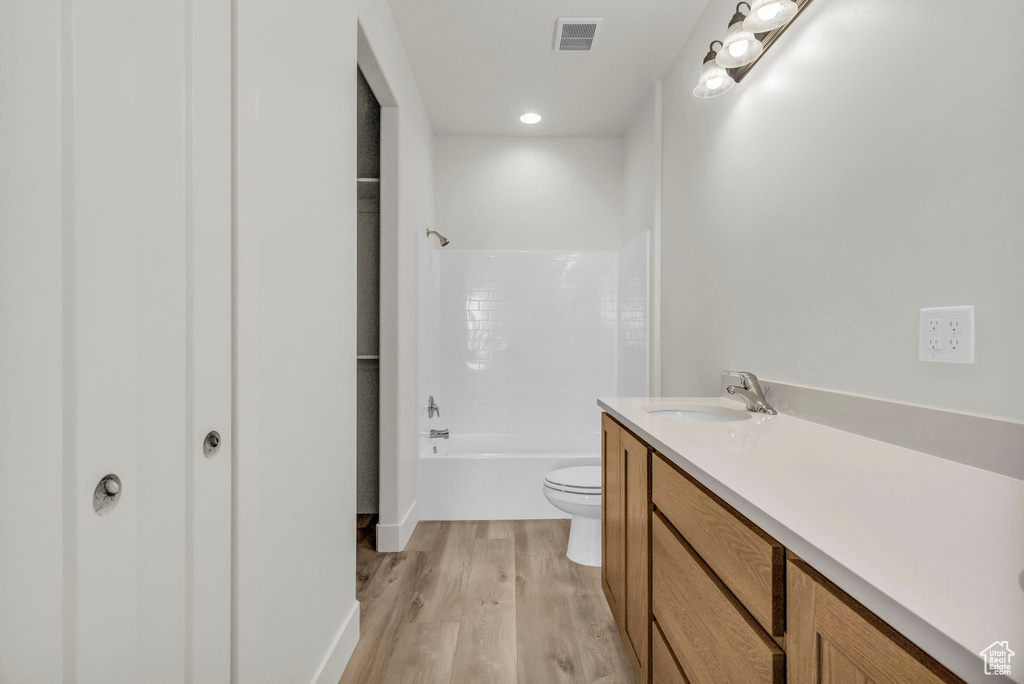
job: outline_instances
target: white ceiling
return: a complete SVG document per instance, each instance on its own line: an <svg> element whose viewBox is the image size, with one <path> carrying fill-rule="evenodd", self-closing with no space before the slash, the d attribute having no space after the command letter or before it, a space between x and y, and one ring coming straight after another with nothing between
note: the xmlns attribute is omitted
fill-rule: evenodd
<svg viewBox="0 0 1024 684"><path fill-rule="evenodd" d="M436 135L572 135L583 136L622 135L656 79L666 73L708 1L704 0L389 0L401 36ZM553 52L555 22L558 17L604 17L593 52L586 53ZM522 125L518 116L531 110L544 116L540 124Z"/></svg>

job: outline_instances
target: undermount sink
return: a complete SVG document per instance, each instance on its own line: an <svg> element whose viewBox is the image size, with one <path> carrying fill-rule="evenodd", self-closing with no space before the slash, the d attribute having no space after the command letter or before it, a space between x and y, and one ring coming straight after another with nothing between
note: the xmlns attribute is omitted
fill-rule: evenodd
<svg viewBox="0 0 1024 684"><path fill-rule="evenodd" d="M654 416L677 420L708 422L730 422L746 420L750 417L750 412L715 406L679 403L660 403L643 406L644 411Z"/></svg>

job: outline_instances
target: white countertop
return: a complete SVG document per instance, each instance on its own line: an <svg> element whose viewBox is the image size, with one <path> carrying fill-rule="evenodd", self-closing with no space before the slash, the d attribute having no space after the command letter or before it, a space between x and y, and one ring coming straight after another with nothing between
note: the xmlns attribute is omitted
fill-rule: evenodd
<svg viewBox="0 0 1024 684"><path fill-rule="evenodd" d="M742 404L726 398L601 398L599 406L964 680L990 684L1007 679L984 675L980 652L995 641L1006 641L1018 655L1012 659L1012 681L1024 683L1024 481L1000 475L789 416L752 414L750 419L734 422L695 422L652 416L642 409L648 404L673 402L743 408Z"/></svg>

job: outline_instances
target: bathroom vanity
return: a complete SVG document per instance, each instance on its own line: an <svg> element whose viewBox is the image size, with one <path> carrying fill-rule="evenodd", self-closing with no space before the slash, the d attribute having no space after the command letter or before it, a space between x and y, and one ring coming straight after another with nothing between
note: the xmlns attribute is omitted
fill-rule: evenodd
<svg viewBox="0 0 1024 684"><path fill-rule="evenodd" d="M1024 483L786 416L751 414L727 423L677 420L651 406L666 399L602 399L602 586L640 684L748 682L754 683L937 682L991 681L978 654L990 642L1007 639L1024 647L1024 594L1014 581L1020 550L999 551L965 532L988 517L1017 513L1024 502ZM738 405L726 399L687 400L733 411ZM958 492L960 511L948 511L951 491ZM991 500L969 498L988 489ZM999 586L979 589L987 580Z"/></svg>

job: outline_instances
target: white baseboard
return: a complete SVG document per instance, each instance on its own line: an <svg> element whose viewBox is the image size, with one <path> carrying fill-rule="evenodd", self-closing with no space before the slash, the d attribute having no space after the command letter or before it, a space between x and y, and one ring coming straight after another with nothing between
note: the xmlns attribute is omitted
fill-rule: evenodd
<svg viewBox="0 0 1024 684"><path fill-rule="evenodd" d="M330 648L324 658L310 684L337 684L341 677L359 639L360 605L359 601L354 601L352 607L343 622Z"/></svg>
<svg viewBox="0 0 1024 684"><path fill-rule="evenodd" d="M418 499L413 501L403 518L398 524L376 524L377 552L398 552L403 550L419 521L419 504Z"/></svg>

